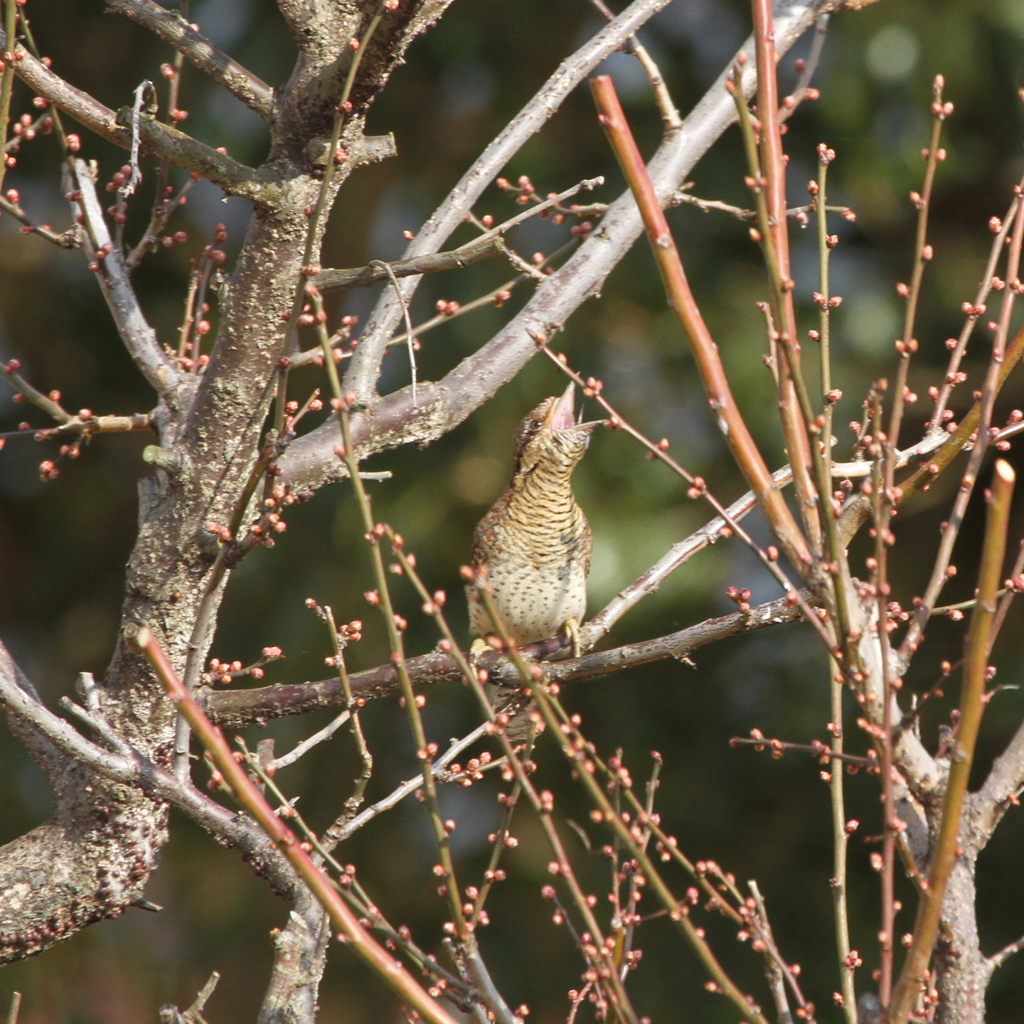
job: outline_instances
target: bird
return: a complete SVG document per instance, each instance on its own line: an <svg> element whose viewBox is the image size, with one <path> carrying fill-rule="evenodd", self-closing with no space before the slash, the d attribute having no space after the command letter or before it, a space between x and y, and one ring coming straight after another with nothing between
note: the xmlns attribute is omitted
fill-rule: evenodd
<svg viewBox="0 0 1024 1024"><path fill-rule="evenodd" d="M521 422L515 434L511 482L476 527L470 563L474 579L486 578L498 616L516 646L567 634L572 642L575 655L580 653L578 629L586 611L586 583L591 563L593 536L588 519L576 501L571 484L572 473L587 450L593 429L604 421L581 423L574 419L575 385L571 383L562 395L550 397L538 405ZM478 585L471 583L467 588L471 632L480 637L499 633L481 598ZM473 648L477 655L483 646L477 640ZM508 693L499 691L498 702Z"/></svg>

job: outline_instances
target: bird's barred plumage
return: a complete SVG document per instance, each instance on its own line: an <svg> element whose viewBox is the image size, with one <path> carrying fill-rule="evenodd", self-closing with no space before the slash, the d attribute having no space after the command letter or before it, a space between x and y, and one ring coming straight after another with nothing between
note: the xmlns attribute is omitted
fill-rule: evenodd
<svg viewBox="0 0 1024 1024"><path fill-rule="evenodd" d="M591 563L592 533L587 518L575 500L571 485L572 472L587 448L593 424L573 424L573 386L563 395L546 400L525 418L517 431L513 475L509 486L477 526L471 563L476 570L485 565L495 605L514 641L523 644L553 637L562 632L568 621L582 621L586 606L586 581ZM478 635L496 632L474 586L468 589L471 630Z"/></svg>

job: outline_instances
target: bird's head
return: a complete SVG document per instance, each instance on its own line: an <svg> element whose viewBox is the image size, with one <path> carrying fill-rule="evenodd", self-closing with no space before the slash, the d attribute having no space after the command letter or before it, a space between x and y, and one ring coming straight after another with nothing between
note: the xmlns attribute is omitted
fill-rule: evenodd
<svg viewBox="0 0 1024 1024"><path fill-rule="evenodd" d="M577 422L574 417L574 384L570 383L564 394L546 399L522 420L515 435L514 480L533 471L542 464L551 469L570 474L587 449L593 429L605 421Z"/></svg>

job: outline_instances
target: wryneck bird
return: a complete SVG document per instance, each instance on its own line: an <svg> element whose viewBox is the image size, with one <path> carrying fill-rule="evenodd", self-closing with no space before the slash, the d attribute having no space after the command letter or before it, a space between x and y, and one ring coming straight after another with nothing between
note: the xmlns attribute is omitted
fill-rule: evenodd
<svg viewBox="0 0 1024 1024"><path fill-rule="evenodd" d="M587 450L593 428L602 422L576 423L574 419L574 384L561 395L548 398L522 420L516 432L511 482L479 524L475 533L471 564L478 572L484 565L497 611L512 639L519 645L567 634L573 642L574 653L580 653L577 628L586 610L586 581L590 568L593 540L589 522L576 501L570 484L573 471ZM467 587L471 631L478 636L497 633L475 586Z"/></svg>

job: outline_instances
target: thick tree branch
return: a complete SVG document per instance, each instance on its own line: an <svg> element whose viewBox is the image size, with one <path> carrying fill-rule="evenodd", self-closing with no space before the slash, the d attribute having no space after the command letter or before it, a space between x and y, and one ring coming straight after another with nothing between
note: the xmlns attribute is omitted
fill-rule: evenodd
<svg viewBox="0 0 1024 1024"><path fill-rule="evenodd" d="M300 120L274 125L274 174L280 173L280 206L257 205L230 286L230 302L222 302L220 327L213 354L191 403L168 410L162 428L173 441L176 469L145 478L138 536L126 571L123 622L148 624L178 668L191 654L201 659L210 641L220 592L206 593L212 560L204 544L203 524L212 519L229 522L261 447L260 433L273 392L284 327L281 313L291 305L310 231L306 209L317 202L321 185L305 151L312 137ZM189 788L171 789L162 773L122 755L112 755L79 738L67 767L56 743L29 744L42 762L52 748L49 767L59 811L52 821L0 849L0 877L17 899L2 899L3 958L18 959L68 937L94 921L119 914L138 897L166 839L167 802L176 802L203 824L241 846L247 842L243 819L197 799ZM174 744L174 713L140 654L125 643L123 631L100 689L109 725L150 764L159 766ZM117 126L111 111L57 77L19 48L17 68L28 84L119 145L130 146L130 132ZM362 119L356 114L345 123L344 145L356 148L362 137ZM194 636L194 625L210 599L209 629ZM328 203L357 160L338 169ZM155 122L143 120L143 131L154 138L169 138ZM392 63L402 59L404 48L395 46L388 55ZM287 875L281 875L279 889L295 891ZM424 26L410 14L410 36ZM305 66L292 79L301 90ZM273 882L273 864L264 869ZM99 773L117 776L109 783Z"/></svg>
<svg viewBox="0 0 1024 1024"><path fill-rule="evenodd" d="M266 120L270 121L274 117L275 103L274 91L271 87L215 46L181 16L179 12L166 9L151 0L104 0L109 8L124 15L147 29L180 52L194 66L212 78Z"/></svg>
<svg viewBox="0 0 1024 1024"><path fill-rule="evenodd" d="M384 6L378 27L366 45L349 98L354 109L363 110L387 82L399 59L415 36L425 31L441 16L452 0L407 0L390 8ZM296 93L297 111L303 123L315 130L327 130L332 122L355 53L349 40L361 38L369 22L381 12L380 0L364 0L359 4L339 4L338 18L361 12L357 20L343 24L341 33L325 39L328 49L333 51L333 57L310 77Z"/></svg>
<svg viewBox="0 0 1024 1024"><path fill-rule="evenodd" d="M50 712L38 699L4 647L0 643L0 698L18 735L36 737L29 746L35 751L45 748L57 809L52 820L0 849L0 964L42 951L92 922L117 916L139 899L165 831L164 800L175 805L206 830L243 850L253 865L281 895L293 897L298 883L288 864L254 823L226 809L190 785L183 784L140 753L107 750L84 737L67 722Z"/></svg>
<svg viewBox="0 0 1024 1024"><path fill-rule="evenodd" d="M460 269L488 258L500 252L500 240L494 237L475 239L456 249L407 259L390 264L395 277L400 278L453 269ZM337 290L367 287L389 280L389 275L384 267L376 264L355 268L323 270L316 278L316 286L324 293Z"/></svg>
<svg viewBox="0 0 1024 1024"><path fill-rule="evenodd" d="M260 207L278 208L284 200L284 187L273 172L263 168L253 169L182 132L143 113L138 119L139 131L143 141L151 152L205 178L228 194L252 201ZM118 124L130 128L133 118L132 108L124 107L117 112L116 119ZM120 138L113 140L124 144Z"/></svg>
<svg viewBox="0 0 1024 1024"><path fill-rule="evenodd" d="M635 0L623 13L561 64L537 93L491 143L423 226L407 248L405 259L437 251L460 224L484 190L512 157L554 114L572 91L596 65L616 51L635 31L666 4L668 0ZM408 302L418 283L415 279L405 286L402 300L388 292L376 306L345 378L345 387L355 391L359 401L369 401L374 395L381 360L391 335L400 321L403 301Z"/></svg>

